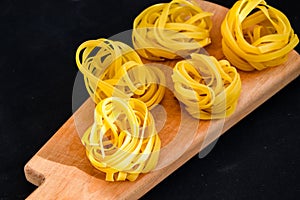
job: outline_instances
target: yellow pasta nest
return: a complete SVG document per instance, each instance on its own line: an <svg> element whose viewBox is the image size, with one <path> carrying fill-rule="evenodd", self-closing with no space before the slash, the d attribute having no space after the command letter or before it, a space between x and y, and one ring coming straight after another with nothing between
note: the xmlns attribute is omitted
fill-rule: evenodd
<svg viewBox="0 0 300 200"><path fill-rule="evenodd" d="M270 67L277 66L283 63L287 60L288 53L298 44L299 40L297 36L292 29L288 19L283 13L267 4L264 0L239 0L232 7L227 14L221 26L221 31L223 39L222 42L222 49L227 59L235 66L240 69L245 71L260 70Z"/></svg>
<svg viewBox="0 0 300 200"><path fill-rule="evenodd" d="M192 52L198 52L203 47L211 43L210 35L209 34L212 27L212 21L211 19L212 13L203 11L195 1L173 0L168 3L162 3L153 5L147 8L138 15L134 20L132 38L133 44L138 53L143 57L150 60L154 60L175 59L187 56Z"/></svg>
<svg viewBox="0 0 300 200"><path fill-rule="evenodd" d="M76 62L79 69L84 76L85 85L88 92L96 104L103 99L113 96L125 98L136 98L142 100L150 108L159 103L163 98L165 90L165 78L163 72L157 68L146 66L143 64L138 54L130 47L122 42L105 39L99 39L97 40L90 40L83 43L78 47L76 54Z"/></svg>
<svg viewBox="0 0 300 200"><path fill-rule="evenodd" d="M161 145L160 139L156 131L154 120L151 114L148 110L146 104L139 100L135 99L124 100L124 99L116 97L111 97L103 100L96 106L94 114L94 123L85 133L82 138L82 142L86 147L86 153L92 165L99 170L106 173L106 181L122 181L126 180L133 181L137 178L140 173L146 173L155 168L158 161L160 147Z"/></svg>
<svg viewBox="0 0 300 200"><path fill-rule="evenodd" d="M240 77L235 67L232 67L227 60L222 60L218 61L215 57L201 54L192 54L190 60L184 60L177 63L174 68L172 78L173 79L175 92L174 93L178 100L184 104L186 109L194 118L207 120L210 119L215 119L227 117L233 113L236 107L241 89L241 82Z"/></svg>

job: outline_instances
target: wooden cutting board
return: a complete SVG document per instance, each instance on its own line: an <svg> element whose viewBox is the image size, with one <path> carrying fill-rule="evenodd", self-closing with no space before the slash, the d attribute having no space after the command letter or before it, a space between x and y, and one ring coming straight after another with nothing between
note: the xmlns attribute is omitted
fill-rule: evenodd
<svg viewBox="0 0 300 200"><path fill-rule="evenodd" d="M81 144L78 132L81 132L91 125L93 119L91 114L94 108L93 102L89 99L77 110L53 136L29 161L24 168L26 180L39 187L26 199L135 199L139 198L169 175L205 147L215 140L222 134L252 111L298 76L300 72L300 56L296 51L292 51L289 55L287 62L280 66L261 71L249 72L245 72L239 71L242 82L242 90L237 108L234 114L225 120L196 121L190 118L188 114L181 110L179 105L171 91L168 90L161 104L165 111L166 117L159 135L162 141L162 147L163 151L160 156L161 165L155 170L147 174L140 175L138 179L134 182L105 182L105 174L95 169L89 162L85 154L85 147ZM228 9L212 3L203 1L198 1L203 10L209 11L214 13L213 19L212 40L212 44L206 48L207 52L219 59L224 58L221 48L221 44L220 25ZM189 132L193 132L187 137L180 137L184 134ZM175 63L167 62L165 64L172 65ZM184 130L185 133L181 133L180 130Z"/></svg>

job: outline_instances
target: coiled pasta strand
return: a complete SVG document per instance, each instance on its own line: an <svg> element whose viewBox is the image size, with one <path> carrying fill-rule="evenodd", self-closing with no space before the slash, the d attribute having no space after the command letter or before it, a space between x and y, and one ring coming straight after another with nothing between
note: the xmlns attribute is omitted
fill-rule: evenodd
<svg viewBox="0 0 300 200"><path fill-rule="evenodd" d="M230 65L230 63L226 60L222 60L218 61L215 57L202 54L192 54L190 60L183 60L178 62L173 69L172 79L174 83L175 95L179 101L183 103L187 111L195 118L207 120L210 119L217 119L229 116L233 113L236 107L241 89L241 82L240 77L236 69Z"/></svg>
<svg viewBox="0 0 300 200"><path fill-rule="evenodd" d="M105 39L99 39L97 40L90 40L83 43L78 47L76 54L76 62L79 69L84 76L86 88L91 97L96 104L103 99L113 96L121 97L126 99L133 97L142 100L150 108L151 108L160 102L164 96L165 88L165 78L163 72L156 68L145 66L142 62L138 54L130 47L122 42Z"/></svg>
<svg viewBox="0 0 300 200"><path fill-rule="evenodd" d="M183 0L173 0L168 3L162 3L153 5L147 8L138 15L134 20L132 38L133 44L137 52L143 57L150 60L178 59L179 58L188 56L192 52L198 52L203 47L211 43L210 35L209 34L212 27L212 23L211 19L212 13L203 11L197 3Z"/></svg>
<svg viewBox="0 0 300 200"><path fill-rule="evenodd" d="M299 43L299 39L292 29L288 19L282 12L271 6L267 5L266 1L260 0L238 0L228 12L221 26L222 42L222 49L227 59L235 66L240 69L245 71L260 70L270 67L278 66L286 61L289 52Z"/></svg>
<svg viewBox="0 0 300 200"><path fill-rule="evenodd" d="M86 131L81 139L86 148L86 153L92 165L96 168L106 173L106 181L122 181L126 180L133 181L137 178L140 173L146 173L155 168L158 160L161 143L155 128L155 122L145 103L137 99L132 98L127 100L116 97L110 97L100 101L95 108L93 125Z"/></svg>

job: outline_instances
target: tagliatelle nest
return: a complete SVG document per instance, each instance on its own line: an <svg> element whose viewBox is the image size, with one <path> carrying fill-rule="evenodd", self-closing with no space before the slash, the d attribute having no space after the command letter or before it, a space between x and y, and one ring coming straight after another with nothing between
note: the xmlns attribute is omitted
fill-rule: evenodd
<svg viewBox="0 0 300 200"><path fill-rule="evenodd" d="M292 29L288 19L283 13L269 5L264 0L238 0L233 6L226 15L221 27L221 31L223 39L222 42L222 49L227 59L235 66L240 69L245 71L262 70L268 67L278 66L286 61L288 53L298 44L299 40L297 36Z"/></svg>
<svg viewBox="0 0 300 200"><path fill-rule="evenodd" d="M136 180L140 173L146 173L154 169L157 165L161 143L155 128L155 123L151 114L148 110L146 104L139 100L135 99L125 100L121 98L111 97L103 100L96 106L94 114L94 124L86 131L81 139L86 148L86 153L92 165L99 170L106 173L106 181L125 181L126 179L132 181Z"/></svg>
<svg viewBox="0 0 300 200"><path fill-rule="evenodd" d="M198 52L203 47L211 43L210 32L212 25L212 21L211 19L212 13L203 11L197 3L183 0L174 0L168 3L163 3L152 5L139 14L134 20L132 38L133 44L138 53L143 57L150 60L176 59L181 57L185 57L194 52Z"/></svg>
<svg viewBox="0 0 300 200"><path fill-rule="evenodd" d="M241 82L240 77L236 69L226 60L221 60L219 61L214 57L201 54L192 54L190 60L184 60L177 63L173 70L172 78L174 83L175 95L178 100L184 104L187 111L195 118L207 120L212 119L220 119L231 115L235 110L241 91Z"/></svg>
<svg viewBox="0 0 300 200"><path fill-rule="evenodd" d="M97 40L90 40L83 43L78 47L76 54L76 62L79 69L84 77L86 88L93 100L96 104L103 99L113 96L120 97L127 99L133 97L145 102L150 109L161 101L165 92L165 78L163 72L159 69L154 67L146 66L143 64L138 54L130 47L122 42L105 39L99 39Z"/></svg>

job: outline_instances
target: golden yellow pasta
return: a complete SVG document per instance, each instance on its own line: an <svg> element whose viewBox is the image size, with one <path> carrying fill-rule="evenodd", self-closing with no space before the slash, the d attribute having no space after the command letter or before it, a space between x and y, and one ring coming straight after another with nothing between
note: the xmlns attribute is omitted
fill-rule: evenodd
<svg viewBox="0 0 300 200"><path fill-rule="evenodd" d="M191 52L198 52L203 47L211 43L210 32L212 25L212 21L211 19L212 13L203 11L195 1L178 0L173 0L168 3L162 3L153 5L147 8L138 15L134 20L132 38L133 44L136 50L141 56L150 60L154 60L175 59L188 56Z"/></svg>
<svg viewBox="0 0 300 200"><path fill-rule="evenodd" d="M282 12L271 6L267 5L266 1L260 0L238 0L229 11L221 25L222 43L222 49L227 59L235 66L240 69L245 71L260 70L270 67L277 66L283 63L287 60L288 53L299 43L299 39L292 29L288 19Z"/></svg>
<svg viewBox="0 0 300 200"><path fill-rule="evenodd" d="M86 153L92 165L99 170L106 173L106 181L126 181L124 180L134 181L140 173L146 173L154 169L157 165L161 143L155 128L155 122L145 103L136 99L125 100L117 97L111 97L101 100L95 109L94 116L94 122L90 128L88 128L81 139L86 148Z"/></svg>
<svg viewBox="0 0 300 200"><path fill-rule="evenodd" d="M96 40L90 40L83 43L78 47L76 54L76 62L79 69L84 76L86 88L88 92L96 104L101 100L108 97L115 96L125 98L131 98L131 97L139 99L146 103L149 108L153 107L161 101L164 95L165 89L165 78L163 73L158 69L153 67L145 66L142 62L138 54L130 47L122 42L105 39L100 39Z"/></svg>
<svg viewBox="0 0 300 200"><path fill-rule="evenodd" d="M240 77L235 67L231 66L227 60L222 60L218 61L215 57L201 54L191 54L191 59L179 61L174 68L172 78L174 83L175 95L178 100L184 104L186 109L194 118L207 120L210 119L217 119L226 117L232 114L236 107L241 90L241 82Z"/></svg>

